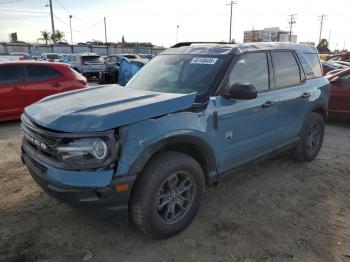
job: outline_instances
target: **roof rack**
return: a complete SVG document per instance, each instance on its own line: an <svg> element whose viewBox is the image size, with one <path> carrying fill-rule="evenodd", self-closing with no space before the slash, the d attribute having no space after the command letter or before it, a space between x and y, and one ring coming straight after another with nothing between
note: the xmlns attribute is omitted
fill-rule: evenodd
<svg viewBox="0 0 350 262"><path fill-rule="evenodd" d="M234 43L222 42L181 42L174 45L170 47L172 48L176 48L184 46L189 46L193 44L232 44Z"/></svg>

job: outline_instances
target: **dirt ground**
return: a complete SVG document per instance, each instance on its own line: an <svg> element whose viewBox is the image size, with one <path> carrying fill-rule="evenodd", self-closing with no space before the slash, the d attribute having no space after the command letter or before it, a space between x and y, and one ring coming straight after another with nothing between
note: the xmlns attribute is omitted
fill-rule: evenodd
<svg viewBox="0 0 350 262"><path fill-rule="evenodd" d="M308 163L299 163L289 160L287 155L253 166L226 179L216 187L208 187L200 210L194 221L185 231L173 238L162 241L153 241L143 236L127 221L126 216L110 216L106 217L92 216L61 204L47 195L35 184L20 160L20 139L19 122L0 123L0 261L185 261L240 261L244 262L267 261L350 261L350 124L332 122L327 125L324 147L315 161Z"/></svg>

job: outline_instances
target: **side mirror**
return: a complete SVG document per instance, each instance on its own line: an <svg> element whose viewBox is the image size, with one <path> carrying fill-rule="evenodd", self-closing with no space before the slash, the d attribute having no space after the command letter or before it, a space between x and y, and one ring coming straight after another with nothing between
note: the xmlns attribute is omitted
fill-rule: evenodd
<svg viewBox="0 0 350 262"><path fill-rule="evenodd" d="M239 82L232 85L229 90L229 97L233 99L255 99L257 96L257 89L251 83L247 82L248 83L243 83Z"/></svg>

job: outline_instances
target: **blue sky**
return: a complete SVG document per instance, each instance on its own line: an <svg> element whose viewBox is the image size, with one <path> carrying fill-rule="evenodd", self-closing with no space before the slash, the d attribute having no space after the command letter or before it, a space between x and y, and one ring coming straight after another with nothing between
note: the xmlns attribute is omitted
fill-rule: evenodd
<svg viewBox="0 0 350 262"><path fill-rule="evenodd" d="M120 41L123 34L127 41L151 42L158 45L170 46L176 42L176 26L180 24L179 33L179 40L206 41L217 41L228 40L229 32L229 13L228 0L127 0L86 0L82 1L62 0L53 0L56 28L66 33L65 39L70 40L69 23L69 14L73 14L73 42L86 41L94 39L104 40L103 16L107 17L108 41ZM243 41L243 30L257 29L268 27L277 27L288 30L288 14L297 13L297 21L294 31L298 36L298 41L318 41L319 31L319 23L318 16L324 13L328 15L324 23L323 37L328 39L331 29L331 47L343 48L344 44L346 48L350 49L350 28L346 22L350 8L350 0L335 0L331 1L321 0L296 0L292 1L274 0L238 0L238 4L233 7L233 37L238 41ZM40 37L40 31L45 30L51 31L51 25L47 6L48 0L0 0L0 10L22 10L44 13L23 13L4 11L0 11L0 40L8 40L8 33L17 32L20 40L27 41L34 41Z"/></svg>

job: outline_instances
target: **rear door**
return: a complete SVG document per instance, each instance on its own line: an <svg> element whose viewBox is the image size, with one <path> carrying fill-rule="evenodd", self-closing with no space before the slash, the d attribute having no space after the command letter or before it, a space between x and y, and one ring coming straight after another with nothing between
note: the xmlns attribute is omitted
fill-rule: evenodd
<svg viewBox="0 0 350 262"><path fill-rule="evenodd" d="M26 101L25 102L27 106L47 96L58 93L64 91L66 87L63 79L63 75L55 69L45 65L36 65L26 65L26 77L25 79L26 83L25 92Z"/></svg>
<svg viewBox="0 0 350 262"><path fill-rule="evenodd" d="M281 146L293 143L293 142L297 141L299 134L302 129L307 114L311 111L317 96L318 81L311 79L315 76L310 65L306 68L308 76L307 74L306 76L300 62L299 63L298 54L302 59L304 56L291 51L271 51L272 63L274 68L275 90L280 93L280 114L281 128L278 133L281 141ZM307 81L306 77L310 78Z"/></svg>
<svg viewBox="0 0 350 262"><path fill-rule="evenodd" d="M23 78L24 66L20 65L1 65L0 68L0 119L2 120L18 118L23 111L25 104L25 87L23 82Z"/></svg>
<svg viewBox="0 0 350 262"><path fill-rule="evenodd" d="M350 73L349 71L339 76L339 80L337 81L332 82L332 86L331 95L329 103L329 111L333 113L346 114L350 114Z"/></svg>
<svg viewBox="0 0 350 262"><path fill-rule="evenodd" d="M227 87L239 82L249 82L257 88L258 92L257 98L249 100L237 99L233 100L222 96L217 96L215 104L218 117L217 137L216 140L222 150L220 152L220 167L222 171L229 170L249 161L258 158L271 151L276 147L278 143L277 134L279 126L278 115L278 95L270 91L270 79L268 57L267 52L255 52L242 54L235 64L229 76Z"/></svg>

